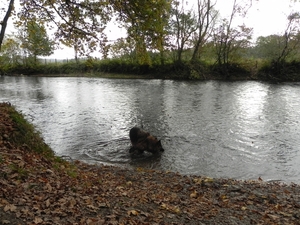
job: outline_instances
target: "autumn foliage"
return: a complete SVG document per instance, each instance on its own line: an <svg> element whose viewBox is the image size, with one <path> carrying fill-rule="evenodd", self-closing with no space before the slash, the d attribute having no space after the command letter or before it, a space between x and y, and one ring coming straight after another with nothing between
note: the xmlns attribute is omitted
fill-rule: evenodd
<svg viewBox="0 0 300 225"><path fill-rule="evenodd" d="M139 167L133 170L109 166L90 165L77 161L66 161L54 155L36 132L28 125L20 125L26 120L9 104L1 102L0 107L0 224L299 224L300 218L300 188L297 184L268 183L259 179L255 181L241 181L230 179L216 179L198 176L187 176L172 172L148 170ZM25 127L29 130L19 130Z"/></svg>

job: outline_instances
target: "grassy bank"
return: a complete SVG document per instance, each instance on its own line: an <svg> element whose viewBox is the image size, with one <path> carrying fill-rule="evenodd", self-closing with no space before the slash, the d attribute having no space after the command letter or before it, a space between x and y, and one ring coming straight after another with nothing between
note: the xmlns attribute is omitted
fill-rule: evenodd
<svg viewBox="0 0 300 225"><path fill-rule="evenodd" d="M68 162L56 156L51 149L45 143L33 126L24 119L23 115L16 111L14 107L7 103L0 103L0 224L153 224L299 224L300 216L300 186L295 184L271 183L263 182L260 178L256 181L242 181L230 179L219 179L197 176L184 176L174 172L147 170L140 168L132 170L109 166L88 165L78 161Z"/></svg>
<svg viewBox="0 0 300 225"><path fill-rule="evenodd" d="M300 75L299 70L300 66L300 62L294 61L290 61L276 62L268 60L247 58L224 64L218 64L214 61L210 60L194 61L195 62L185 61L178 62L170 61L166 61L163 65L155 61L150 65L142 65L123 59L110 59L100 60L92 58L79 60L78 62L73 60L67 61L46 62L41 61L36 63L22 63L18 62L10 64L10 63L0 65L0 75L17 75L40 76L51 76L64 77L68 76L72 77L77 76L112 78L125 79L149 79L153 78L158 79L197 80L256 80L280 82L291 81L300 81Z"/></svg>
<svg viewBox="0 0 300 225"><path fill-rule="evenodd" d="M163 65L158 64L148 65L140 65L133 63L126 62L116 59L112 59L110 60L89 60L74 62L39 64L34 65L32 64L24 65L20 64L12 65L2 68L2 70L0 65L0 74L12 75L47 76L84 76L93 77L116 78L137 78L144 79L142 78L170 79L195 80L224 79L228 80L233 79L239 79L244 80L249 79L253 79L250 66L248 64L245 68L241 65L233 64L227 65L224 72L224 67L219 67L202 62L194 63L192 64L188 62L174 63L166 63Z"/></svg>
<svg viewBox="0 0 300 225"><path fill-rule="evenodd" d="M145 76L146 75L127 74L108 73L98 72L90 72L88 73L78 73L60 74L41 74L29 75L33 77L36 76L41 77L80 77L99 78L118 79L154 79L157 77L149 75ZM16 76L18 76L17 74Z"/></svg>

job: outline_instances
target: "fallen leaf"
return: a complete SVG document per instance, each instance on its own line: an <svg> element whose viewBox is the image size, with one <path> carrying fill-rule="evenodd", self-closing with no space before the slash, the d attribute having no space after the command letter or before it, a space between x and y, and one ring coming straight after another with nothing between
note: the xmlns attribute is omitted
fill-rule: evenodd
<svg viewBox="0 0 300 225"><path fill-rule="evenodd" d="M206 182L213 182L213 178L208 177L203 181Z"/></svg>
<svg viewBox="0 0 300 225"><path fill-rule="evenodd" d="M48 183L46 183L46 188L50 193L52 190L52 186Z"/></svg>
<svg viewBox="0 0 300 225"><path fill-rule="evenodd" d="M176 205L173 209L174 212L178 214L181 212L179 207L177 206Z"/></svg>
<svg viewBox="0 0 300 225"><path fill-rule="evenodd" d="M47 199L45 203L47 208L51 205L49 204L51 204L49 199Z"/></svg>
<svg viewBox="0 0 300 225"><path fill-rule="evenodd" d="M196 178L192 180L194 181L193 182L197 184L201 184L202 180L201 178Z"/></svg>
<svg viewBox="0 0 300 225"><path fill-rule="evenodd" d="M280 214L286 217L292 217L294 215L287 213L283 212L279 212Z"/></svg>
<svg viewBox="0 0 300 225"><path fill-rule="evenodd" d="M162 208L167 209L168 209L168 206L164 203L162 203L161 206Z"/></svg>
<svg viewBox="0 0 300 225"><path fill-rule="evenodd" d="M267 214L268 216L269 217L274 220L277 220L281 217L271 214Z"/></svg>
<svg viewBox="0 0 300 225"><path fill-rule="evenodd" d="M193 191L190 195L191 198L196 198L198 196L198 192L197 191Z"/></svg>
<svg viewBox="0 0 300 225"><path fill-rule="evenodd" d="M42 223L43 221L41 218L37 217L35 217L34 222L36 224Z"/></svg>
<svg viewBox="0 0 300 225"><path fill-rule="evenodd" d="M127 212L128 216L133 215L137 216L139 213L139 212L135 210L131 210Z"/></svg>
<svg viewBox="0 0 300 225"><path fill-rule="evenodd" d="M5 212L9 211L14 212L15 212L17 207L15 205L9 204L5 206L4 209Z"/></svg>

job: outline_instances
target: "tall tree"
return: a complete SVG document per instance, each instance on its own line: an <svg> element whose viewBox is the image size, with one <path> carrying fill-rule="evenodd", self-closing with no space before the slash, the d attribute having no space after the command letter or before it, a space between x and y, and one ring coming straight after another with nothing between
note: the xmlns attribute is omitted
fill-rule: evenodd
<svg viewBox="0 0 300 225"><path fill-rule="evenodd" d="M278 62L284 62L286 59L295 48L299 46L299 33L300 29L299 25L300 21L300 15L297 11L297 13L292 13L287 17L288 21L288 23L283 36L283 46L282 50L280 54L276 60Z"/></svg>
<svg viewBox="0 0 300 225"><path fill-rule="evenodd" d="M8 20L11 15L11 14L13 10L14 4L14 0L10 0L9 3L8 8L5 13L5 15L3 19L0 23L1 27L0 34L0 50L1 52L1 48L3 41L6 29Z"/></svg>
<svg viewBox="0 0 300 225"><path fill-rule="evenodd" d="M25 37L22 42L22 47L28 51L30 55L34 58L34 62L36 63L37 61L37 56L48 56L52 54L54 49L54 42L50 40L48 36L45 28L44 25L38 23L34 21L31 21L27 23L27 25L25 35Z"/></svg>
<svg viewBox="0 0 300 225"><path fill-rule="evenodd" d="M250 44L250 40L252 35L252 28L248 28L243 24L233 28L234 19L238 16L246 16L248 9L252 6L252 1L250 1L250 5L243 5L239 4L237 0L233 0L232 10L229 19L224 18L218 28L214 32L214 40L216 48L217 62L221 71L225 75L226 79L229 75L228 72L230 60L234 55L234 53L239 49L245 48Z"/></svg>
<svg viewBox="0 0 300 225"><path fill-rule="evenodd" d="M198 55L201 48L205 43L207 39L210 35L212 31L218 14L214 9L216 2L212 2L211 0L197 0L197 27L198 27L196 36L195 37L195 42L193 54L191 60L191 61L195 61Z"/></svg>
<svg viewBox="0 0 300 225"><path fill-rule="evenodd" d="M6 37L2 45L2 54L0 54L6 58L6 64L9 63L17 63L19 60L21 56L21 51L20 44L19 40L15 37L13 36Z"/></svg>
<svg viewBox="0 0 300 225"><path fill-rule="evenodd" d="M263 59L267 59L267 60L271 61L278 58L280 56L284 41L283 36L273 34L275 35L270 35L265 37L263 36L258 37L256 41L255 52L255 56Z"/></svg>
<svg viewBox="0 0 300 225"><path fill-rule="evenodd" d="M287 18L288 22L284 31L282 35L270 35L265 37L261 36L257 38L256 45L257 56L263 58L279 63L281 62L285 62L290 55L298 49L300 42L299 38L300 26L299 28L300 20L300 13L291 13Z"/></svg>
<svg viewBox="0 0 300 225"><path fill-rule="evenodd" d="M181 2L177 1L172 5L174 6L172 10L173 17L170 23L171 30L171 34L175 39L176 46L177 52L177 61L180 62L182 61L182 54L185 48L187 48L191 47L191 39L192 35L197 29L196 18L194 13L192 9L186 10L184 6L185 6L184 0L180 3Z"/></svg>
<svg viewBox="0 0 300 225"><path fill-rule="evenodd" d="M151 60L147 52L147 49L155 49L159 51L161 56L161 61L163 64L163 54L165 43L165 38L167 37L166 28L167 26L171 8L171 0L157 0L153 1L143 0L144 1L136 0L128 0L124 1L111 1L112 4L115 10L118 14L117 16L119 20L127 30L128 36L134 40L136 45L135 49L139 65L151 65Z"/></svg>
<svg viewBox="0 0 300 225"><path fill-rule="evenodd" d="M110 52L113 58L121 58L132 63L134 63L134 59L135 60L133 56L134 54L133 49L134 51L134 47L133 43L129 42L132 41L128 38L121 38L117 40L117 41L110 45Z"/></svg>
<svg viewBox="0 0 300 225"><path fill-rule="evenodd" d="M82 54L86 54L96 50L96 47L103 47L105 44L105 35L104 30L108 22L111 18L111 8L108 1L80 0L59 0L55 1L49 0L50 1L38 0L20 0L22 9L19 14L20 20L19 25L23 26L29 21L41 21L46 24L48 24L48 28L55 29L55 34L56 40L58 40L65 45L76 48L76 51Z"/></svg>

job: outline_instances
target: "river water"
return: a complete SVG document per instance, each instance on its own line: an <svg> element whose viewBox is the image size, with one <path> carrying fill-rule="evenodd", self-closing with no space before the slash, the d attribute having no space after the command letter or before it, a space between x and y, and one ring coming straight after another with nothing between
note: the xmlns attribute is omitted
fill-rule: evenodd
<svg viewBox="0 0 300 225"><path fill-rule="evenodd" d="M33 123L41 133L45 140L59 156L65 156L91 163L102 163L128 167L139 167L175 171L185 174L190 174L241 179L262 179L268 181L276 180L300 183L300 83L273 84L252 81L232 82L213 81L195 82L164 80L148 80L80 78L12 77L0 77L0 102L9 101ZM144 154L137 157L131 157L128 152L130 146L129 131L132 126L140 126L160 139L165 150L161 155Z"/></svg>

